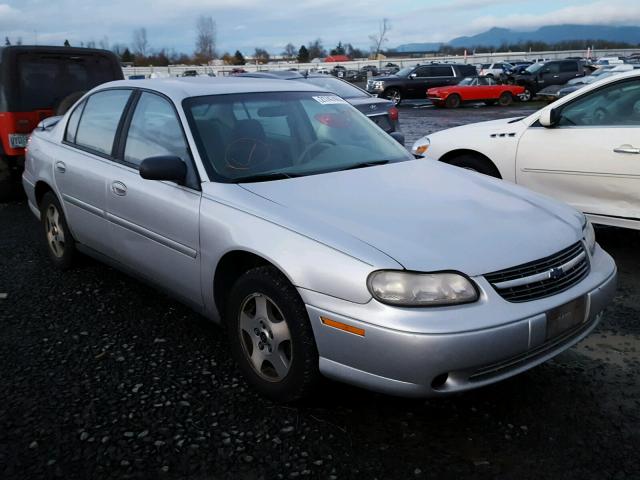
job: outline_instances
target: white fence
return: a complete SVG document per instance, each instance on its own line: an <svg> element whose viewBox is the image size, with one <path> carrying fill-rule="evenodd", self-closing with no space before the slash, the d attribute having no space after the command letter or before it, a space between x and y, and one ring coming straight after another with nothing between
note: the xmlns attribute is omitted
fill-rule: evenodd
<svg viewBox="0 0 640 480"><path fill-rule="evenodd" d="M517 52L507 52L487 53L464 56L432 56L417 58L387 58L383 60L369 60L365 59L338 63L349 69L359 69L367 65L372 65L382 68L388 63L393 63L401 67L408 66L413 66L419 63L428 63L433 61L477 64L522 59L526 60L549 59L554 59L570 57L583 57L587 54L585 50L569 50L565 51ZM218 76L228 75L236 67L232 66L182 66L154 67L123 67L124 76L141 75L148 77L154 74L158 76L180 76L186 71L196 71L200 74L207 74L212 73ZM313 63L301 64L293 62L278 62L264 65L256 65L248 64L240 67L248 71L273 70L286 70L292 68L296 68L300 70L306 70L314 68L333 68L337 63ZM618 50L599 50L591 52L591 57L616 56L627 56L633 53L639 53L640 49L620 49Z"/></svg>

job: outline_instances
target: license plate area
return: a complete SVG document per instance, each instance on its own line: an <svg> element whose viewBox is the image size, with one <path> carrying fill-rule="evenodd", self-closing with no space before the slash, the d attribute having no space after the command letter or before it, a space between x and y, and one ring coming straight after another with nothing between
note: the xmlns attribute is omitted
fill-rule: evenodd
<svg viewBox="0 0 640 480"><path fill-rule="evenodd" d="M9 134L9 142L10 148L26 148L29 136L29 134Z"/></svg>
<svg viewBox="0 0 640 480"><path fill-rule="evenodd" d="M546 315L547 319L546 326L546 340L551 340L582 324L585 320L586 312L586 297L584 296L565 304L550 311Z"/></svg>

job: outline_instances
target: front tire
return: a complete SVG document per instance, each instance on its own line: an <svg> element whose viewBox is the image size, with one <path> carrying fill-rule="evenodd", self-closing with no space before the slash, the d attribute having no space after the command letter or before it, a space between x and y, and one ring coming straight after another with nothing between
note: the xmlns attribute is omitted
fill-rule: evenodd
<svg viewBox="0 0 640 480"><path fill-rule="evenodd" d="M384 92L383 97L392 101L396 107L397 106L400 105L403 99L402 96L402 92L397 88L389 88Z"/></svg>
<svg viewBox="0 0 640 480"><path fill-rule="evenodd" d="M447 97L445 104L447 108L454 109L459 107L461 103L461 99L459 95L455 94L452 94Z"/></svg>
<svg viewBox="0 0 640 480"><path fill-rule="evenodd" d="M56 267L62 270L68 269L72 266L76 251L75 241L69 231L65 216L57 197L51 192L47 192L43 197L40 206L41 223L43 230L46 250L50 259Z"/></svg>
<svg viewBox="0 0 640 480"><path fill-rule="evenodd" d="M525 87L525 89L523 93L519 95L519 97L520 101L524 102L528 102L532 100L534 95L533 94L531 90L527 87Z"/></svg>
<svg viewBox="0 0 640 480"><path fill-rule="evenodd" d="M245 272L232 288L226 314L229 339L233 355L247 382L261 394L278 402L292 402L308 396L319 382L318 354L311 326L306 309L298 293L285 276L273 266L260 266Z"/></svg>

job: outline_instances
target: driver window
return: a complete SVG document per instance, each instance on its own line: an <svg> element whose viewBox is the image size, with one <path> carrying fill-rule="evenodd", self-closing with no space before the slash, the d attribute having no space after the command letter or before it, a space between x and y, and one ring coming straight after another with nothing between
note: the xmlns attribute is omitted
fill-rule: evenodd
<svg viewBox="0 0 640 480"><path fill-rule="evenodd" d="M640 125L640 80L635 79L630 81L622 82L607 86L582 97L563 108L561 112L560 126L633 126Z"/></svg>
<svg viewBox="0 0 640 480"><path fill-rule="evenodd" d="M188 157L188 150L179 121L172 106L163 98L154 94L143 92L137 104L128 133L124 155L125 162L138 167L144 159L155 156L161 156L166 155L179 157L187 162Z"/></svg>
<svg viewBox="0 0 640 480"><path fill-rule="evenodd" d="M415 73L417 77L421 78L428 77L432 76L431 69L432 71L431 67L421 67L416 69L414 73Z"/></svg>

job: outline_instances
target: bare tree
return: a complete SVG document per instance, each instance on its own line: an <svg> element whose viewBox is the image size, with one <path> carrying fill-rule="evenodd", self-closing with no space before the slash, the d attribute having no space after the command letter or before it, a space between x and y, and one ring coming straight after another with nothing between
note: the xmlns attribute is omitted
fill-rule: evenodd
<svg viewBox="0 0 640 480"><path fill-rule="evenodd" d="M100 40L99 40L98 44L100 48L105 50L109 50L109 41L107 36L106 35Z"/></svg>
<svg viewBox="0 0 640 480"><path fill-rule="evenodd" d="M388 41L387 35L391 28L390 22L388 18L383 18L379 25L379 31L375 34L369 36L369 38L372 43L372 54L374 55L374 59L377 59L380 52L384 43Z"/></svg>
<svg viewBox="0 0 640 480"><path fill-rule="evenodd" d="M215 50L216 46L216 40L217 28L215 23L211 16L202 15L197 19L196 26L197 33L196 44L196 50L195 54L198 60L204 63L208 63L215 58L216 54Z"/></svg>
<svg viewBox="0 0 640 480"><path fill-rule="evenodd" d="M94 40L91 40L86 42L86 48L92 48L92 49L96 47L96 44Z"/></svg>
<svg viewBox="0 0 640 480"><path fill-rule="evenodd" d="M133 42L132 46L135 54L145 58L149 52L149 45L147 37L147 33L146 28L143 27L138 29L134 30L133 37Z"/></svg>
<svg viewBox="0 0 640 480"><path fill-rule="evenodd" d="M292 43L288 43L285 47L285 48L283 52L283 56L288 60L290 60L294 59L297 55L298 51L297 49Z"/></svg>

